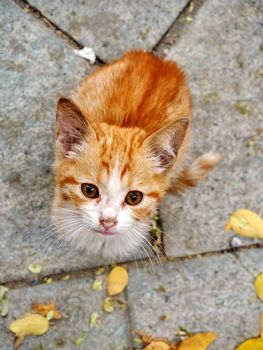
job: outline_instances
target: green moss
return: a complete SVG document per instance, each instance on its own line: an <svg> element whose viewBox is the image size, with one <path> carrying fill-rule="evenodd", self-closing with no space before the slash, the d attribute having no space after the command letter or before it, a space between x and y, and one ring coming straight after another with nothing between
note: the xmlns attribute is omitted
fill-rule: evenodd
<svg viewBox="0 0 263 350"><path fill-rule="evenodd" d="M65 341L64 340L60 338L55 338L53 342L56 347L61 347L65 345Z"/></svg>
<svg viewBox="0 0 263 350"><path fill-rule="evenodd" d="M245 102L240 100L238 100L234 105L235 110L240 114L246 116L247 116L251 115L251 111L248 108Z"/></svg>
<svg viewBox="0 0 263 350"><path fill-rule="evenodd" d="M210 102L215 103L219 102L220 99L219 96L217 92L211 92L204 94L202 97L202 102L204 103L208 103Z"/></svg>

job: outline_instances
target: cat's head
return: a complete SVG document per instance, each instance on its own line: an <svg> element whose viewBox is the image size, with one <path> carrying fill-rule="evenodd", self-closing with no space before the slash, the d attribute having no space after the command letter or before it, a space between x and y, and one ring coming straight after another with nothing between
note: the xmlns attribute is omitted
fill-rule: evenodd
<svg viewBox="0 0 263 350"><path fill-rule="evenodd" d="M89 253L100 254L109 257L125 256L139 248L146 241L149 230L150 218L155 212L169 185L170 170L185 134L188 123L186 119L182 119L163 128L149 136L144 130L136 128L125 128L103 123L90 122L88 116L83 116L79 108L70 100L62 97L58 102L57 119L56 159L54 166L55 179L56 185L53 209L53 218L56 228L63 237L81 247L86 248Z"/></svg>

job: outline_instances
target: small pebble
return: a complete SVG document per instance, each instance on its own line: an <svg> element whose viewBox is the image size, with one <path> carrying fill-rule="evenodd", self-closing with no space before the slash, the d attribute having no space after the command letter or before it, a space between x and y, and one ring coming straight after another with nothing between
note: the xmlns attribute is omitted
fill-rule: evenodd
<svg viewBox="0 0 263 350"><path fill-rule="evenodd" d="M35 279L31 281L31 285L34 286L39 284L39 280L37 279Z"/></svg>
<svg viewBox="0 0 263 350"><path fill-rule="evenodd" d="M240 239L237 237L233 237L230 243L230 246L233 248L240 247L242 243L241 239Z"/></svg>

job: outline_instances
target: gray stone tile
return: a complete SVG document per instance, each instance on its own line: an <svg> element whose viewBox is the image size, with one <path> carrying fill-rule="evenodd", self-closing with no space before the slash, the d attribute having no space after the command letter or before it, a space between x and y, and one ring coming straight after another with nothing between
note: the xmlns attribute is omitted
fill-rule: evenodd
<svg viewBox="0 0 263 350"><path fill-rule="evenodd" d="M125 311L121 309L120 304L116 304L114 312L110 313L106 313L101 310L101 306L106 295L105 288L105 281L103 291L92 291L91 288L93 277L88 277L64 282L55 282L49 285L41 285L33 287L17 289L9 291L10 305L10 311L8 317L4 319L0 317L0 336L1 350L11 350L14 337L8 330L10 323L25 313L31 311L31 304L37 300L39 302L46 302L53 301L63 316L62 320L55 320L46 334L38 337L27 337L21 347L21 350L34 350L41 349L48 350L61 349L66 350L79 349L110 350L114 349L119 350L126 350L128 346L126 320ZM92 329L89 324L89 319L92 312L97 312L100 317L100 324ZM87 332L87 338L80 346L76 346L73 342L81 336L83 332ZM124 296L122 295L118 298L124 301ZM60 340L62 344L58 346ZM103 276L104 281L107 278Z"/></svg>
<svg viewBox="0 0 263 350"><path fill-rule="evenodd" d="M155 275L150 267L146 270L130 269L130 280L128 290L128 297L133 329L142 331L146 334L157 336L165 336L172 340L176 339L175 334L179 327L183 327L194 333L208 331L215 331L218 335L218 339L208 349L215 350L219 349L232 350L246 338L259 336L259 320L262 309L262 303L256 298L253 284L255 275L262 271L263 249L256 249L239 253L239 259L230 254L201 257L197 259L187 259L165 264L163 274ZM161 315L170 315L171 319L167 321L160 321ZM250 259L251 271L247 271L246 264ZM251 274L252 268L256 273ZM253 255L253 262L249 257ZM244 267L240 264L239 260L243 263Z"/></svg>
<svg viewBox="0 0 263 350"><path fill-rule="evenodd" d="M256 277L259 273L263 272L263 259L261 259L262 253L261 255L262 248L258 249L260 250L247 249L246 251L241 251L237 252L234 254L237 260L242 267L247 270L248 273L252 276Z"/></svg>
<svg viewBox="0 0 263 350"><path fill-rule="evenodd" d="M263 68L262 61L263 29L261 23L262 2L238 1L226 2L228 1L210 0L202 6L192 23L186 26L180 38L167 54L168 58L176 61L184 67L188 75L189 84L192 92L194 113L192 159L211 150L222 154L222 162L203 184L187 193L177 196L169 196L162 207L161 213L165 234L165 246L168 256L178 256L227 248L233 234L225 233L224 226L231 212L243 207L253 210L262 215L263 179L263 105L262 100L263 80L259 70ZM242 244L249 244L252 240L242 239ZM253 146L248 147L248 140L254 141Z"/></svg>
<svg viewBox="0 0 263 350"><path fill-rule="evenodd" d="M29 3L37 8L46 16L61 28L83 44L83 45L94 48L99 57L106 61L117 57L126 50L139 47L148 50L152 49L153 47L167 30L171 24L186 4L188 0L167 0L163 1L153 0L141 1L143 0L130 1L126 0L110 1L101 0L95 2L91 0L85 1L78 0L70 1L57 0L53 1L34 0L30 0Z"/></svg>
<svg viewBox="0 0 263 350"><path fill-rule="evenodd" d="M52 197L52 184L51 165L53 161L53 150L54 128L56 101L60 95L69 95L84 75L90 71L88 63L74 54L73 50L69 48L47 28L29 14L25 13L11 1L2 1L1 5L0 18L1 26L5 31L2 36L1 55L1 87L0 146L0 160L1 164L0 179L0 210L1 214L0 231L0 281L29 277L27 266L33 262L38 262L42 265L44 273L48 273L100 264L101 260L88 257L83 253L75 251L70 247L66 246L49 249L55 243L55 236L48 237L51 231L51 227L49 219L49 209Z"/></svg>

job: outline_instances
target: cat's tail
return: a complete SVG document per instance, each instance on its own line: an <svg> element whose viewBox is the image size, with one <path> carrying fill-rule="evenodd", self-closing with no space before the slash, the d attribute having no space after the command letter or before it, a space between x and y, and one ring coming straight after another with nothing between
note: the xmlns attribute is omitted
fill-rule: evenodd
<svg viewBox="0 0 263 350"><path fill-rule="evenodd" d="M170 187L168 191L173 193L176 192L182 192L187 189L196 186L198 182L204 179L211 170L220 162L221 158L219 154L210 153L206 153L195 160L192 164L185 167L178 176L178 177L173 180Z"/></svg>

